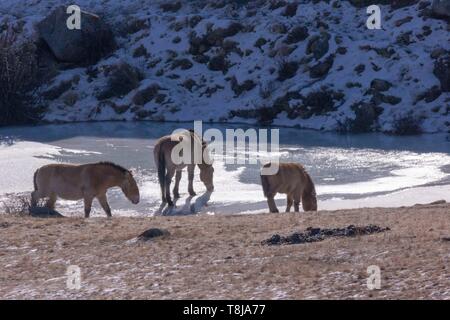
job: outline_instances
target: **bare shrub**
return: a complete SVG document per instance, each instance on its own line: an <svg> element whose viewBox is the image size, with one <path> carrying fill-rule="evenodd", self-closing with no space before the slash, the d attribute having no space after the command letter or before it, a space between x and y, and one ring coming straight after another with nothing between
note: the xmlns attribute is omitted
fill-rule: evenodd
<svg viewBox="0 0 450 320"><path fill-rule="evenodd" d="M271 98L276 90L276 87L274 82L272 81L268 81L268 82L261 84L260 83L259 92L259 96L263 99L267 99Z"/></svg>
<svg viewBox="0 0 450 320"><path fill-rule="evenodd" d="M299 63L295 61L282 61L279 63L278 70L278 76L277 80L282 81L284 81L291 78L295 76L299 67Z"/></svg>
<svg viewBox="0 0 450 320"><path fill-rule="evenodd" d="M7 125L31 123L37 122L41 118L43 109L36 107L37 99L35 94L38 86L38 67L36 55L36 46L30 41L26 41L22 42L18 41L16 34L10 28L0 34L0 126Z"/></svg>
<svg viewBox="0 0 450 320"><path fill-rule="evenodd" d="M31 201L31 200L30 196L22 195L12 195L6 200L2 202L2 207L4 211L4 213L11 215L30 215Z"/></svg>
<svg viewBox="0 0 450 320"><path fill-rule="evenodd" d="M101 100L108 99L114 97L119 97L127 95L131 91L138 87L143 77L140 71L136 68L127 63L123 62L113 67L113 68L109 76L106 88L96 97Z"/></svg>
<svg viewBox="0 0 450 320"><path fill-rule="evenodd" d="M419 117L415 116L410 113L405 116L397 117L394 120L392 133L398 135L417 135L423 133L421 125L423 120Z"/></svg>

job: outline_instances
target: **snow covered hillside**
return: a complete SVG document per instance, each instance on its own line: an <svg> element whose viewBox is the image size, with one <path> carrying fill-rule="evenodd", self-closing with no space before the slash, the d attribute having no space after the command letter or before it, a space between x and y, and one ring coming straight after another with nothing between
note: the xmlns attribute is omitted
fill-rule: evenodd
<svg viewBox="0 0 450 320"><path fill-rule="evenodd" d="M260 1L153 1L131 0L122 1L62 0L0 0L0 32L11 26L23 37L31 37L39 42L41 67L50 75L40 90L47 108L46 121L139 120L246 122L356 132L375 130L398 133L421 132L450 132L450 18L444 8L438 15L432 8L432 1ZM52 39L57 32L62 40L69 31L47 31L38 24L47 18L46 24L57 23L53 11L61 5L77 4L85 12L97 14L112 33L107 49L104 41L88 48L98 52L94 62L63 60L67 45L56 52ZM367 5L374 2L391 4L381 5L381 30L370 30L366 27Z"/></svg>

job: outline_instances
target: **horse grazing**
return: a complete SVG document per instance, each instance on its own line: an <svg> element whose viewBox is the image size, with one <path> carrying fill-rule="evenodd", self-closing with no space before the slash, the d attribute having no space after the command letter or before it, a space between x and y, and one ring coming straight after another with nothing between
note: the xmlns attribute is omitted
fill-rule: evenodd
<svg viewBox="0 0 450 320"><path fill-rule="evenodd" d="M187 166L188 176L188 191L191 196L196 196L193 187L193 181L195 168L196 164L200 170L200 179L204 184L208 192L214 191L213 178L214 169L207 149L207 143L200 138L193 130L186 130L182 132L162 137L156 142L154 149L154 158L158 172L158 176L162 197L162 202L166 203L170 206L174 206L170 193L170 186L172 179L176 173L173 191L174 198L179 198L179 185L182 175L182 170ZM190 154L183 154L182 147L179 153L175 152L180 148L181 143L190 145ZM181 161L174 161L172 154L174 153L178 156L182 157Z"/></svg>
<svg viewBox="0 0 450 320"><path fill-rule="evenodd" d="M31 206L35 208L40 198L49 197L46 206L53 210L58 197L68 200L84 200L84 209L86 219L90 215L93 199L96 197L109 218L111 215L111 210L107 200L106 194L108 189L114 187L120 187L127 198L134 204L138 204L140 199L139 189L130 171L118 165L108 162L101 162L97 163L80 165L58 164L53 164L44 166L37 170L34 175L34 192L32 192L32 201Z"/></svg>
<svg viewBox="0 0 450 320"><path fill-rule="evenodd" d="M315 187L311 178L302 165L295 163L279 163L279 169L277 173L273 175L261 175L261 179L263 191L269 206L270 212L279 212L274 201L274 196L278 193L282 193L287 194L287 203L286 212L289 212L293 203L295 212L299 212L299 204L301 200L304 211L317 211L317 203ZM270 166L270 163L263 166L266 168Z"/></svg>

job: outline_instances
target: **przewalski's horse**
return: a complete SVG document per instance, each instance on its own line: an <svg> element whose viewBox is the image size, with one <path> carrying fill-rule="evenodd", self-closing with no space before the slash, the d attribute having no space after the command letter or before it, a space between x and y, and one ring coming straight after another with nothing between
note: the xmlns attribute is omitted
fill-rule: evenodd
<svg viewBox="0 0 450 320"><path fill-rule="evenodd" d="M191 196L196 196L193 187L193 183L195 167L197 165L200 170L200 179L204 184L208 192L214 191L213 178L214 169L207 147L207 143L201 139L198 135L191 130L185 130L182 132L162 137L156 143L154 149L154 158L158 172L158 176L162 197L162 201L170 206L174 206L170 193L170 186L172 178L176 174L173 192L174 198L179 198L179 185L182 175L182 169L187 166L188 176L188 191ZM182 145L186 146L189 144L190 155L187 154L183 155ZM183 158L183 161L175 161L172 156L174 154L178 158Z"/></svg>
<svg viewBox="0 0 450 320"><path fill-rule="evenodd" d="M44 166L37 170L34 175L34 191L32 194L32 207L35 207L40 198L48 197L49 199L46 206L53 210L58 197L68 200L84 200L85 214L86 219L90 215L93 199L96 197L109 218L111 215L111 210L107 200L106 194L108 189L114 187L120 187L127 198L134 204L139 203L140 197L139 189L130 171L118 165L108 162L102 162L98 163L80 165L58 164L53 164Z"/></svg>
<svg viewBox="0 0 450 320"><path fill-rule="evenodd" d="M286 212L289 212L293 203L295 212L299 212L299 204L301 200L304 211L317 211L317 203L315 187L311 178L302 165L295 163L279 163L279 169L277 173L273 175L261 175L261 179L263 191L269 206L270 212L279 212L274 201L274 196L278 193L282 193L287 194L287 203ZM270 163L263 166L266 168L270 166Z"/></svg>

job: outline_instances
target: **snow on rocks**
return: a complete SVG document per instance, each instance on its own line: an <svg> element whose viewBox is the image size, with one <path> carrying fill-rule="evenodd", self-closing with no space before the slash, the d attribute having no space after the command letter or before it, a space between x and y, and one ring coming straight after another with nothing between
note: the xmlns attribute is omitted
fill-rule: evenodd
<svg viewBox="0 0 450 320"><path fill-rule="evenodd" d="M78 63L91 61L96 62L104 55L113 51L115 44L113 35L109 27L96 15L82 11L81 18L83 25L82 30L72 30L66 27L66 23L68 16L66 12L66 7L60 6L53 10L47 17L37 24L37 29L40 36L47 44L57 59L61 61Z"/></svg>
<svg viewBox="0 0 450 320"><path fill-rule="evenodd" d="M450 94L448 90L448 53L450 49L448 22L444 19L435 19L437 11L441 17L448 1L376 1L382 8L382 30L368 30L366 7L375 1L303 1L298 3L282 1L153 1L144 5L139 0L93 2L88 0L80 0L76 2L83 11L99 16L104 24L110 26L117 48L109 55L101 58L92 65L75 68L57 63L57 75L41 86L48 109L46 121L129 120L148 120L241 122L293 126L323 130L346 130L395 132L397 119L420 119L420 132L445 132L450 130ZM26 0L19 2L1 1L0 31L7 25L17 26L21 35L39 37L39 23L48 20L52 10L71 2L63 0L45 1ZM311 107L308 95L322 91L326 107L320 109L321 99ZM332 98L332 106L327 92L339 93L339 99ZM125 88L114 85L123 83Z"/></svg>

